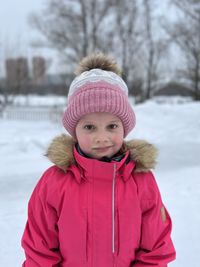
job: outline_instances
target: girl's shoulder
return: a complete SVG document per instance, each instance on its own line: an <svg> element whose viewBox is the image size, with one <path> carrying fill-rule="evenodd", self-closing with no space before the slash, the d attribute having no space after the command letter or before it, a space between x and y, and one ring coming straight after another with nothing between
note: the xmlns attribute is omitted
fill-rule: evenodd
<svg viewBox="0 0 200 267"><path fill-rule="evenodd" d="M52 166L45 170L41 176L40 180L41 182L41 186L54 186L62 179L66 176L66 172L65 172L55 165Z"/></svg>
<svg viewBox="0 0 200 267"><path fill-rule="evenodd" d="M39 179L36 186L34 191L36 191L38 195L42 197L42 199L45 195L48 196L53 195L60 192L65 188L67 183L69 182L71 175L71 173L67 171L68 172L65 172L61 169L55 165L54 165L45 170L44 172Z"/></svg>
<svg viewBox="0 0 200 267"><path fill-rule="evenodd" d="M138 198L139 198L141 204L141 208L143 211L148 210L149 207L155 205L161 197L159 188L153 172L149 170L150 171L144 172L134 172L132 177L136 185L137 189Z"/></svg>

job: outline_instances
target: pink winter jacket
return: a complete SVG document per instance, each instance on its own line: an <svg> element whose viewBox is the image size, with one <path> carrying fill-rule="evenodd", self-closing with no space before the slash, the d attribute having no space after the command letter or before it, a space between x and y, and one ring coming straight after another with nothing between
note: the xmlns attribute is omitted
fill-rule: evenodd
<svg viewBox="0 0 200 267"><path fill-rule="evenodd" d="M153 146L142 141L130 141L126 143L126 156L119 162L114 162L109 163L83 157L76 151L72 138L63 135L54 140L48 149L48 156L55 164L44 173L33 192L29 202L28 211L28 219L22 239L22 243L26 256L23 267L145 267L149 266L164 267L175 258L175 251L170 237L172 225L171 220L164 206L154 177L149 168L153 167L156 153Z"/></svg>

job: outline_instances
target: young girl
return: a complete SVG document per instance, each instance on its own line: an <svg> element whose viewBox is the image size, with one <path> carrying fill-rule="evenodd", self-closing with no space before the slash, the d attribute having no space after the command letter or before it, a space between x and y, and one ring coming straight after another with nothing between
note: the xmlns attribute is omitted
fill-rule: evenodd
<svg viewBox="0 0 200 267"><path fill-rule="evenodd" d="M127 86L120 76L120 71L116 63L104 55L98 54L84 58L80 63L78 69L78 75L73 81L69 90L67 107L63 117L63 125L71 136L63 135L54 139L50 145L47 154L49 158L55 165L46 170L33 192L29 202L28 211L28 219L22 239L22 243L26 256L23 267L142 267L151 266L164 267L175 258L175 251L170 237L172 225L171 220L163 204L154 176L150 170L155 164L156 150L152 145L142 141L124 141L124 139L134 127L136 122L135 115L128 101L128 90Z"/></svg>

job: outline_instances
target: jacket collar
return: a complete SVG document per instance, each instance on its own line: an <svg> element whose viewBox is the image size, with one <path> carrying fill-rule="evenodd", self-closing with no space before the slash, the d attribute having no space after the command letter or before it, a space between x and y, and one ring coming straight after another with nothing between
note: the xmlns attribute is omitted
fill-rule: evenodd
<svg viewBox="0 0 200 267"><path fill-rule="evenodd" d="M120 174L121 178L125 181L129 178L131 173L134 168L135 164L133 161L129 162L129 151L127 151L121 161L117 161L113 160L109 162L107 162L89 158L82 155L78 152L76 147L74 145L74 157L77 163L78 163L77 166L79 170L79 174L77 173L77 169L73 165L68 168L68 170L75 171L75 177L78 182L82 181L81 180L81 179L86 180L90 180L92 181L94 179L106 181L112 181L114 173Z"/></svg>
<svg viewBox="0 0 200 267"><path fill-rule="evenodd" d="M103 157L99 160L101 161L108 162L114 161L118 162L122 160L125 155L125 152L120 153L122 152L121 151L119 152L115 155L110 158L111 157ZM91 158L83 152L80 147L78 143L76 143L75 147L79 154L87 158Z"/></svg>
<svg viewBox="0 0 200 267"><path fill-rule="evenodd" d="M124 141L124 151L129 152L130 160L134 162L136 172L147 172L151 169L155 168L156 162L157 153L157 149L151 144L143 140L133 140L129 141ZM54 164L61 169L65 171L71 166L75 165L76 161L74 157L74 153L73 148L74 150L75 141L72 137L64 134L55 137L49 146L46 155L50 160Z"/></svg>

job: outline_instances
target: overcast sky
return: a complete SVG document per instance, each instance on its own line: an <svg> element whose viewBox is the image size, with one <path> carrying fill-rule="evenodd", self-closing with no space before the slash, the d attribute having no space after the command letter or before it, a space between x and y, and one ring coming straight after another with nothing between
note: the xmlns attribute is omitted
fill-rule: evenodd
<svg viewBox="0 0 200 267"><path fill-rule="evenodd" d="M32 12L39 12L44 6L47 0L32 0L34 1L26 0L0 0L1 5L0 8L0 76L4 75L4 67L2 63L6 57L16 57L20 55L29 57L30 59L34 55L42 53L50 58L53 54L46 50L36 49L31 48L30 45L31 41L37 36L39 36L39 34L31 28L27 21L28 15Z"/></svg>
<svg viewBox="0 0 200 267"><path fill-rule="evenodd" d="M0 15L0 38L1 42L5 40L6 39L11 39L18 38L20 35L23 40L23 38L27 39L27 36L30 35L30 28L27 22L27 17L31 12L38 11L42 8L44 4L44 0L36 0L32 1L24 0L1 0Z"/></svg>

